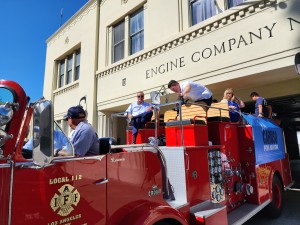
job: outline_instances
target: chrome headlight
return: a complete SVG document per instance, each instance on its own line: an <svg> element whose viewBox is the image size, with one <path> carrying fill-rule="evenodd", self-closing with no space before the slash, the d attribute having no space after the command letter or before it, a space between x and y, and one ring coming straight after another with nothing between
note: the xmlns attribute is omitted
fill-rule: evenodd
<svg viewBox="0 0 300 225"><path fill-rule="evenodd" d="M6 107L6 105L0 105L0 126L1 128L4 124L5 125L12 119L13 115L13 110L10 108Z"/></svg>
<svg viewBox="0 0 300 225"><path fill-rule="evenodd" d="M0 129L0 147L1 147L5 144L7 140L13 137L12 135L9 135L4 131Z"/></svg>

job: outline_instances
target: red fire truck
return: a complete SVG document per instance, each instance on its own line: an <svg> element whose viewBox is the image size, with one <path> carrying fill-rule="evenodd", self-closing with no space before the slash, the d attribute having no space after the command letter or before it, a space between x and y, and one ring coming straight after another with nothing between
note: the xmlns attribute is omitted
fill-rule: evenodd
<svg viewBox="0 0 300 225"><path fill-rule="evenodd" d="M165 122L154 124L155 130L149 125L139 131L138 144L112 145L105 139L100 140L99 156L77 157L73 155L66 157L54 157L55 142L53 132L55 127L53 119L53 108L51 102L43 99L29 104L26 94L18 84L12 81L0 80L0 201L0 225L17 225L21 224L36 225L150 225L213 225L241 224L263 208L273 216L280 215L282 203L282 191L292 183L288 158L284 148L284 142L280 128L270 120L255 118L249 115L244 115L244 123L231 123L218 107L208 109L212 113L217 110L220 114L209 116L209 112L200 116L202 106L184 105L179 108L179 113L171 109L164 112ZM30 153L23 148L28 131L33 145ZM159 144L145 144L143 140L154 137L166 140ZM68 143L71 152L73 153L72 145ZM130 137L130 128L126 134Z"/></svg>

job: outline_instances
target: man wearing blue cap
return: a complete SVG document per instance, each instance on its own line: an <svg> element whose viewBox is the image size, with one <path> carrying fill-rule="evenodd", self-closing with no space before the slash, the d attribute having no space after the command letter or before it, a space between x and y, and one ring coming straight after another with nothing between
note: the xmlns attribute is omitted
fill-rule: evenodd
<svg viewBox="0 0 300 225"><path fill-rule="evenodd" d="M78 156L86 156L95 155L99 154L99 145L98 136L94 128L89 124L85 118L86 117L86 113L84 109L79 105L80 106L75 106L68 109L67 115L64 116L64 119L69 122L68 123L72 130L74 130L71 137L71 141L74 147L75 155ZM61 150L58 154L62 156L64 155L68 155L68 152Z"/></svg>

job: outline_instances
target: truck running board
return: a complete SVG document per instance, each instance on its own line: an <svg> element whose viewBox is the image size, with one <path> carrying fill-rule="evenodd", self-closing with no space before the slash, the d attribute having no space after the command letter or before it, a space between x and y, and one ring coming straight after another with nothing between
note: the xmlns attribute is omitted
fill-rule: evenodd
<svg viewBox="0 0 300 225"><path fill-rule="evenodd" d="M240 225L244 223L260 211L265 207L271 202L269 198L268 200L263 203L260 205L253 204L247 203L241 206L228 214L228 224L231 225Z"/></svg>
<svg viewBox="0 0 300 225"><path fill-rule="evenodd" d="M208 200L192 207L190 211L193 216L191 217L195 219L195 222L192 224L199 224L212 225L216 225L214 224L222 225L226 225L227 223L227 217L226 206L218 203L213 203Z"/></svg>

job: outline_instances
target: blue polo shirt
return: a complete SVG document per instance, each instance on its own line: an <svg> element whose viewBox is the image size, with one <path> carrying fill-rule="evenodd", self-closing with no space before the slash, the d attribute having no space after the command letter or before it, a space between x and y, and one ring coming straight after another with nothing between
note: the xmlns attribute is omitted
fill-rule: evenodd
<svg viewBox="0 0 300 225"><path fill-rule="evenodd" d="M146 112L147 108L150 106L151 106L153 105L147 102L143 102L140 104L136 103L138 102L133 102L128 108L126 111L127 112L131 114L133 115L131 116L136 116L141 114L145 112Z"/></svg>
<svg viewBox="0 0 300 225"><path fill-rule="evenodd" d="M81 121L76 127L71 137L71 141L74 147L75 155L83 156L98 155L99 153L99 145L98 136L94 128L85 120L86 121Z"/></svg>

